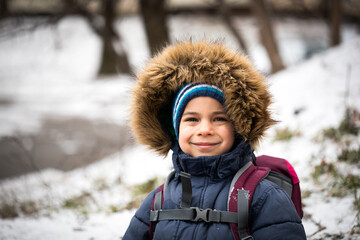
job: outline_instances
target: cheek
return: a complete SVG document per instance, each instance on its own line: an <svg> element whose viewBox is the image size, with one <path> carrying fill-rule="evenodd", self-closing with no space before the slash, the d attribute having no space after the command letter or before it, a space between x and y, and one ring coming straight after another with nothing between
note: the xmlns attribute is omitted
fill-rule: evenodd
<svg viewBox="0 0 360 240"><path fill-rule="evenodd" d="M187 140L191 136L191 132L189 127L183 126L180 125L179 132L179 142L183 141L183 142Z"/></svg>
<svg viewBox="0 0 360 240"><path fill-rule="evenodd" d="M223 139L227 141L229 145L233 146L232 145L235 137L234 136L235 132L234 134L234 130L232 126L232 125L230 126L226 126L226 128L224 128L222 132L223 134Z"/></svg>
<svg viewBox="0 0 360 240"><path fill-rule="evenodd" d="M188 150L189 135L189 133L188 135L186 129L182 129L182 131L180 127L179 132L179 137L178 142L180 147L183 152L190 155L189 151Z"/></svg>

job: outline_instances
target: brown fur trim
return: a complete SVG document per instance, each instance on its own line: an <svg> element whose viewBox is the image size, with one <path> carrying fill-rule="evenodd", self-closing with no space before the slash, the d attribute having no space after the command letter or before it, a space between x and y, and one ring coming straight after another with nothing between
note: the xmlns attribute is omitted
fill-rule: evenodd
<svg viewBox="0 0 360 240"><path fill-rule="evenodd" d="M225 100L225 108L234 124L235 131L251 143L253 147L257 147L266 130L276 122L271 117L268 107L271 103L271 97L263 76L255 70L248 58L233 51L218 43L201 42L197 43L185 42L167 47L150 61L138 75L138 81L133 91L131 119L131 127L139 143L146 145L151 149L162 155L166 156L171 146L171 137L164 129L164 123L159 121L159 112L167 105L172 104L174 93L186 83L195 82L214 84L224 91Z"/></svg>

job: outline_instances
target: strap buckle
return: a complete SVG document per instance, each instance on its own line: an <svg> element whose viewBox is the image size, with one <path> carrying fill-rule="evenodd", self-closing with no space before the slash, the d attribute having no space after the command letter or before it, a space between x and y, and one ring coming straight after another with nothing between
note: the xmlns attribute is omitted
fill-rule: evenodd
<svg viewBox="0 0 360 240"><path fill-rule="evenodd" d="M210 208L205 209L201 209L197 207L191 207L190 209L194 210L194 216L192 220L190 221L196 221L194 222L201 221L210 222L209 218L209 214L211 210Z"/></svg>
<svg viewBox="0 0 360 240"><path fill-rule="evenodd" d="M150 220L151 222L155 222L158 221L159 217L159 212L162 210L151 210L150 213Z"/></svg>
<svg viewBox="0 0 360 240"><path fill-rule="evenodd" d="M247 236L243 238L240 239L242 240L254 240L254 238L250 235Z"/></svg>

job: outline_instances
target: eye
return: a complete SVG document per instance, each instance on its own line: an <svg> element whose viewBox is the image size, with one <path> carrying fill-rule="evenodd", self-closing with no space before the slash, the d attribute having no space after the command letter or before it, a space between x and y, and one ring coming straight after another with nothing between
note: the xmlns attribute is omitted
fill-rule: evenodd
<svg viewBox="0 0 360 240"><path fill-rule="evenodd" d="M222 116L214 118L214 121L227 121L229 120L225 117L220 117Z"/></svg>
<svg viewBox="0 0 360 240"><path fill-rule="evenodd" d="M189 122L196 122L199 120L197 118L193 117L187 117L189 118L184 118L184 120L182 121Z"/></svg>

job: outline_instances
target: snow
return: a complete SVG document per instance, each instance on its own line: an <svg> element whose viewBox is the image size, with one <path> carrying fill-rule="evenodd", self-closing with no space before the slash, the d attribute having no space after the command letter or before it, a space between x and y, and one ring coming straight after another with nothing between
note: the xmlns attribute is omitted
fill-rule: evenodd
<svg viewBox="0 0 360 240"><path fill-rule="evenodd" d="M318 142L314 140L324 128L335 127L339 124L347 107L351 106L360 110L360 38L351 24L343 27L343 45L315 55L307 61L301 61L309 49L322 49L326 47L327 26L322 22L285 20L276 20L275 28L284 60L289 67L285 70L269 77L270 90L274 97L273 112L276 119L280 121L268 134L257 151L257 155L266 154L286 158L293 164L301 180L301 188L313 193L303 200L305 214L311 214L312 218L304 218L304 225L309 239L321 238L328 234L348 233L356 223L356 212L352 209L353 195L340 198L331 197L312 181L310 175L314 166L326 158L328 162L334 162L340 147L331 141ZM119 124L127 124L128 120L130 91L134 83L133 76L119 75L96 80L101 44L97 36L92 33L86 22L78 18L67 18L54 28L42 27L33 32L14 36L0 42L0 100L8 100L10 105L0 105L0 136L8 136L20 133L36 133L41 126L42 119L51 116L83 117L91 120L102 119ZM154 178L164 179L171 169L170 155L164 159L138 145L128 145L121 151L88 166L66 172L50 169L6 179L0 181L0 202L9 204L34 201L44 209L35 214L19 216L13 219L0 219L0 239L119 239L124 233L135 210L112 211L113 206L122 210L132 199L131 191L133 186ZM210 19L203 16L193 17L178 15L169 19L172 40L187 39L223 39L226 45L238 49L234 39L222 24L221 19ZM120 20L115 24L122 37L122 42L129 55L129 61L135 70L139 70L149 56L145 36L140 18L134 15ZM263 48L258 41L253 19L235 18L238 28L245 34L251 56L260 71L267 72L270 67ZM287 128L301 133L288 142L274 142L275 129ZM64 201L83 194L86 198L86 207L74 210L63 208ZM337 166L343 171L360 175L359 167L352 168L344 164ZM63 148L70 153L77 147L73 142L62 142ZM318 232L319 224L325 228ZM360 141L358 136L355 143Z"/></svg>
<svg viewBox="0 0 360 240"><path fill-rule="evenodd" d="M79 219L73 214L67 211L62 213L63 214L56 215L56 220L54 217L32 218L20 218L10 221L2 221L0 237L3 239L57 239L61 240L76 239L105 239L103 240L119 239L119 232L125 232L127 226L118 223L127 222L135 212L126 210L120 213L108 214L99 213L91 215L88 219L84 220Z"/></svg>

